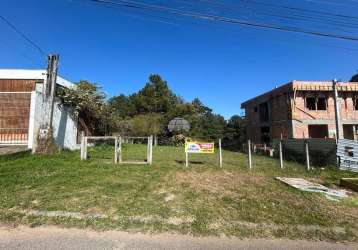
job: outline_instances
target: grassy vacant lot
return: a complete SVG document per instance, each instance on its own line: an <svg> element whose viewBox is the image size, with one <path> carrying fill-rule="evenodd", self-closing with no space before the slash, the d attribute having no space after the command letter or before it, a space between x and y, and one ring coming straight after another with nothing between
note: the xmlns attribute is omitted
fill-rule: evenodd
<svg viewBox="0 0 358 250"><path fill-rule="evenodd" d="M339 202L329 200L322 195L297 191L275 180L274 176L289 177L303 177L330 186L338 185L340 177L358 177L357 174L329 169L317 169L307 173L303 165L286 162L284 170L279 169L277 160L261 156L253 156L253 170L247 170L245 154L223 151L224 168L220 169L217 165L216 155L196 155L190 158L193 162L187 170L183 165L184 156L182 148L166 147L154 147L154 165L116 165L112 163L113 151L107 145L90 149L90 159L85 162L79 161L79 152L65 152L52 156L42 156L25 154L0 158L0 223L13 225L22 224L38 225L43 224L57 224L65 226L88 227L100 230L113 229L136 231L190 233L196 235L226 235L244 237L282 237L307 239L343 240L358 241L358 205L356 194ZM124 159L145 159L145 146L124 144ZM70 218L65 216L54 217L44 216L33 211L63 211L80 213Z"/></svg>

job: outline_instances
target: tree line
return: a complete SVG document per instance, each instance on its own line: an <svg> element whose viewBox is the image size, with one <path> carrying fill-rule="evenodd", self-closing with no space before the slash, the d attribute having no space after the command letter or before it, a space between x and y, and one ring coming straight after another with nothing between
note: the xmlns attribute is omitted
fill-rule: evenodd
<svg viewBox="0 0 358 250"><path fill-rule="evenodd" d="M172 91L165 80L159 75L154 74L149 76L148 81L144 87L137 92L128 96L123 94L112 97L108 99L99 86L93 83L86 81L81 81L77 83L75 88L67 89L63 88L59 90L58 95L62 101L62 105L72 106L75 113L83 122L91 133L96 135L113 134L140 136L154 135L164 140L175 140L178 133L193 138L209 140L216 140L220 138L223 140L223 144L237 149L245 140L246 134L245 121L243 117L236 115L227 120L221 115L214 113L212 109L202 103L199 98L195 98L191 101L186 101L181 97ZM178 117L183 118L189 122L191 130L189 131L170 132L167 127L169 121Z"/></svg>

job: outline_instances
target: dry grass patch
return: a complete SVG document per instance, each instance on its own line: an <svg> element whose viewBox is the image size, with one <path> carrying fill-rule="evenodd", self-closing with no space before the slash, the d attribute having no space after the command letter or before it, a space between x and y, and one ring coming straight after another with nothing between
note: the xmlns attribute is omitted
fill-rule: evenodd
<svg viewBox="0 0 358 250"><path fill-rule="evenodd" d="M175 178L176 182L180 185L186 184L190 185L193 189L202 191L207 192L221 196L237 194L237 190L243 189L244 186L246 192L246 188L253 189L263 187L267 184L267 178L258 175L247 173L241 173L225 171L217 172L204 172L186 171L184 172L175 172Z"/></svg>

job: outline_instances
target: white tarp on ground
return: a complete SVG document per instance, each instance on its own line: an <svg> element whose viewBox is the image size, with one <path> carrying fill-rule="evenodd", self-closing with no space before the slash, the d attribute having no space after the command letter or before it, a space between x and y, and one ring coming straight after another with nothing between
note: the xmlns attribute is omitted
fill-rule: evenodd
<svg viewBox="0 0 358 250"><path fill-rule="evenodd" d="M288 185L300 190L310 192L315 192L322 193L329 197L333 197L331 196L342 198L348 197L347 192L344 190L336 190L328 188L320 184L310 182L305 180L301 178L294 178L276 177L276 179Z"/></svg>

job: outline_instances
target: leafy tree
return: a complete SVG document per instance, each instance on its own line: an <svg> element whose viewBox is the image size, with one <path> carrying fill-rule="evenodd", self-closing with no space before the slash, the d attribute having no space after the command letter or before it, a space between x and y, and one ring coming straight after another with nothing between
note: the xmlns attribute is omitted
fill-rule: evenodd
<svg viewBox="0 0 358 250"><path fill-rule="evenodd" d="M134 117L130 120L130 127L133 134L137 136L142 136L157 135L160 133L161 129L161 124L162 116L157 114L148 114L144 115L138 115Z"/></svg>
<svg viewBox="0 0 358 250"><path fill-rule="evenodd" d="M194 113L197 115L203 115L207 113L212 112L212 109L209 108L202 103L199 98L194 98L194 99L191 103L194 109Z"/></svg>
<svg viewBox="0 0 358 250"><path fill-rule="evenodd" d="M121 95L113 97L108 101L112 114L120 118L123 118L132 116L136 114L136 110L134 105L128 97L122 94Z"/></svg>
<svg viewBox="0 0 358 250"><path fill-rule="evenodd" d="M234 115L228 120L225 133L224 139L224 143L227 147L231 148L240 149L242 145L246 140L246 122L245 118L238 115Z"/></svg>
<svg viewBox="0 0 358 250"><path fill-rule="evenodd" d="M144 136L153 135L161 135L167 137L171 137L174 135L168 131L167 126L170 120L176 117L180 117L186 119L190 124L191 129L188 135L197 138L216 140L222 138L229 144L240 145L245 135L245 128L244 120L239 116L232 116L229 121L226 121L223 116L213 113L212 109L203 104L199 98L195 98L190 102L185 102L184 99L176 95L169 87L166 81L162 79L159 75L150 75L149 80L141 90L129 96L121 95L113 97L109 100L107 105L111 119L107 119L111 131L121 133L119 134Z"/></svg>
<svg viewBox="0 0 358 250"><path fill-rule="evenodd" d="M166 81L165 81L158 75L150 75L149 80L145 87L138 92L129 97L131 101L134 105L138 114L151 113L165 113L169 111L175 105L180 102L180 98L177 97L169 88Z"/></svg>
<svg viewBox="0 0 358 250"><path fill-rule="evenodd" d="M209 112L203 116L203 133L206 138L208 138L216 140L220 138L223 138L225 130L226 124L226 122L223 116Z"/></svg>
<svg viewBox="0 0 358 250"><path fill-rule="evenodd" d="M89 130L93 133L104 133L107 126L105 125L108 120L108 107L105 101L105 94L100 91L100 87L93 83L87 81L81 80L72 88L63 88L59 89L57 95L61 100L62 105L71 107L76 115L83 120Z"/></svg>

